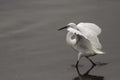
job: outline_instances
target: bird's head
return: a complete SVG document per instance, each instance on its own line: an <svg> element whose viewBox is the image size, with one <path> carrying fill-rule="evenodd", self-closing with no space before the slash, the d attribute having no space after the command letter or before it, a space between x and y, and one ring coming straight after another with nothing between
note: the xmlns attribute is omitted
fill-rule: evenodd
<svg viewBox="0 0 120 80"><path fill-rule="evenodd" d="M70 27L76 29L77 28L75 23L70 23L65 26L59 29L58 30L58 31L69 28Z"/></svg>

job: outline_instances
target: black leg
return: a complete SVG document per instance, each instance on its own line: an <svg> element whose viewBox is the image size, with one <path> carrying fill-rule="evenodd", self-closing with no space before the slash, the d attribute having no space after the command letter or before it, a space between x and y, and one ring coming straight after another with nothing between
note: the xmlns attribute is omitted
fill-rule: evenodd
<svg viewBox="0 0 120 80"><path fill-rule="evenodd" d="M95 66L96 65L90 58L86 56L87 59Z"/></svg>
<svg viewBox="0 0 120 80"><path fill-rule="evenodd" d="M93 65L89 68L91 69L86 70L88 71L84 73L84 75L88 75L91 70L96 66L94 65Z"/></svg>
<svg viewBox="0 0 120 80"><path fill-rule="evenodd" d="M77 61L75 66L78 67L79 61L80 60Z"/></svg>
<svg viewBox="0 0 120 80"><path fill-rule="evenodd" d="M82 76L82 75L79 71L78 65L76 65L76 69L78 74L78 76ZM78 64L79 60L78 62L75 64Z"/></svg>
<svg viewBox="0 0 120 80"><path fill-rule="evenodd" d="M77 60L76 64L75 68L76 67L77 72L80 77L81 75L78 68L79 60Z"/></svg>

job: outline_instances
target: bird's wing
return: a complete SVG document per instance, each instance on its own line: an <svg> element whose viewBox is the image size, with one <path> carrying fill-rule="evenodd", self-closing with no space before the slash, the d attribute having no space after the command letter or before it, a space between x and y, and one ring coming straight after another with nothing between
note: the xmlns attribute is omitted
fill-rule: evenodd
<svg viewBox="0 0 120 80"><path fill-rule="evenodd" d="M76 37L76 41L77 41L75 45L77 46L74 46L75 48L82 51L86 51L87 49L91 48L91 44L89 40L88 41L87 37L84 36L79 30L69 27L67 30L70 32L74 33Z"/></svg>
<svg viewBox="0 0 120 80"><path fill-rule="evenodd" d="M101 28L95 24L93 23L79 23L77 26L78 29L82 32L87 35L92 34L92 35L96 35L96 36L100 34L101 32Z"/></svg>
<svg viewBox="0 0 120 80"><path fill-rule="evenodd" d="M101 33L101 29L95 24L91 23L79 23L77 26L77 27L80 31L82 35L83 34L85 38L87 38L91 43L93 48L97 49L101 49L102 47L100 42L99 41L99 40L97 36Z"/></svg>
<svg viewBox="0 0 120 80"><path fill-rule="evenodd" d="M73 33L74 33L78 35L83 36L83 34L78 30L70 27L66 30Z"/></svg>

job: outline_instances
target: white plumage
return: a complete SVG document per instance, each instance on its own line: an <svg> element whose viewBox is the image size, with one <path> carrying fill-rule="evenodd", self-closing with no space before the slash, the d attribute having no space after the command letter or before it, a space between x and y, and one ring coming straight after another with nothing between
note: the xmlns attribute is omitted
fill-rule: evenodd
<svg viewBox="0 0 120 80"><path fill-rule="evenodd" d="M93 56L99 54L103 54L105 53L101 51L102 47L100 42L99 41L98 36L101 32L101 28L95 24L93 23L80 23L76 25L75 23L70 23L65 27L58 30L61 30L67 28L68 33L67 34L66 38L67 44L68 44L72 47L77 51L78 51L78 60L76 65L77 67L80 58L84 56L85 57L88 59L94 64L94 62L88 57Z"/></svg>

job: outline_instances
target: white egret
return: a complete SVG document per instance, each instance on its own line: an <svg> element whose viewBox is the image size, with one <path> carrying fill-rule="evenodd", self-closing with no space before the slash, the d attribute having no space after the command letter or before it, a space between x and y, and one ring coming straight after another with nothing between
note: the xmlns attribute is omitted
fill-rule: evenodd
<svg viewBox="0 0 120 80"><path fill-rule="evenodd" d="M78 53L78 59L76 65L77 68L79 61L81 57L86 57L94 66L95 64L89 57L99 54L104 54L103 50L102 52L101 49L102 47L100 42L99 41L98 37L97 37L101 32L101 30L96 24L92 23L80 23L76 25L75 23L69 23L68 25L57 30L59 31L65 29L67 29L68 33L67 32L66 40L67 44L74 48Z"/></svg>

